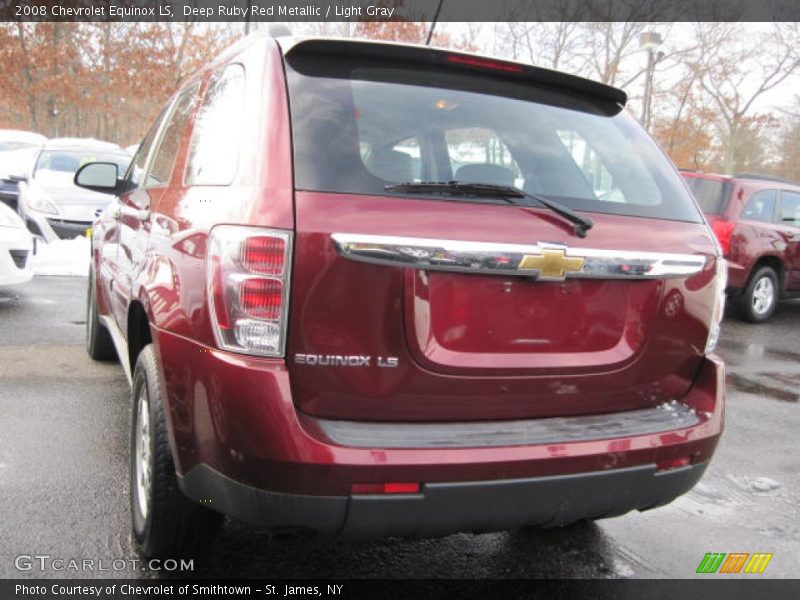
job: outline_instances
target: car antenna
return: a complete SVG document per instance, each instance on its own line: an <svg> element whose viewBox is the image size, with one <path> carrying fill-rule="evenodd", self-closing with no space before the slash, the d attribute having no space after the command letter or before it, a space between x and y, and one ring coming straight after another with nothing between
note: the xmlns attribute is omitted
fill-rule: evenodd
<svg viewBox="0 0 800 600"><path fill-rule="evenodd" d="M431 42L433 33L437 23L438 19L444 0L439 0L439 2L430 27L425 44L427 46L429 46Z"/></svg>

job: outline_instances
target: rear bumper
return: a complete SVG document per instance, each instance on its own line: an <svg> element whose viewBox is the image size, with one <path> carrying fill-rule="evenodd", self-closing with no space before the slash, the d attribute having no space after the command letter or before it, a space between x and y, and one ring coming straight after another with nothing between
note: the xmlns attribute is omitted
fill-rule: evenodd
<svg viewBox="0 0 800 600"><path fill-rule="evenodd" d="M181 488L187 496L247 523L269 527L313 530L324 534L358 538L402 535L426 537L458 532L477 532L500 531L527 525L554 526L568 524L581 519L619 516L633 509L644 510L665 504L692 488L703 475L707 462L672 470L658 471L654 464L605 471L533 478L467 482L433 483L424 485L419 494L396 495L318 496L275 493L241 484L203 465L196 466L186 476L178 478Z"/></svg>
<svg viewBox="0 0 800 600"><path fill-rule="evenodd" d="M186 495L242 520L276 526L304 526L328 533L396 532L431 534L440 531L496 529L527 523L563 523L583 517L607 516L666 503L690 488L699 478L716 445L723 426L723 365L713 357L704 359L691 390L679 401L693 413L669 415L665 426L653 428L650 415L638 423L609 419L610 427L599 434L596 421L576 427L561 422L543 429L527 423L519 429L509 428L501 445L486 442L493 434L483 429L473 441L442 444L442 427L406 446L388 438L380 444L381 431L369 431L372 444L359 444L325 431L324 424L299 412L294 405L288 373L284 361L253 358L219 351L166 331L152 329L163 370L164 391L177 470ZM350 496L353 483L419 482L422 493L408 496ZM689 459L690 467L657 472L655 464L676 459ZM486 506L502 506L504 515L481 515ZM377 513L386 526L372 523ZM439 517L442 511L455 510L452 516ZM584 425L590 434L578 434Z"/></svg>
<svg viewBox="0 0 800 600"><path fill-rule="evenodd" d="M47 243L60 239L70 239L84 236L87 229L92 226L92 221L74 221L64 220L47 215L28 209L25 214L25 219L27 227L32 234L42 237Z"/></svg>
<svg viewBox="0 0 800 600"><path fill-rule="evenodd" d="M47 218L46 221L50 229L58 239L72 239L76 237L81 237L85 235L88 228L92 226L92 221L69 221L51 218ZM50 236L45 236L50 238L47 240L55 239Z"/></svg>

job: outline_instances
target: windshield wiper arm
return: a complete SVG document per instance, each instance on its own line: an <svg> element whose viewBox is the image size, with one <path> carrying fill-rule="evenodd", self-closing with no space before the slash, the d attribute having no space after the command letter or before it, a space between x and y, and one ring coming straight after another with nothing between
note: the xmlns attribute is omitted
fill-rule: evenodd
<svg viewBox="0 0 800 600"><path fill-rule="evenodd" d="M480 183L473 183L454 181L446 182L410 182L386 185L384 189L391 192L406 193L421 193L488 197L498 197L517 205L522 204L512 200L526 198L539 203L573 224L575 234L583 239L594 224L592 220L577 213L571 209L559 203L512 186L508 186Z"/></svg>

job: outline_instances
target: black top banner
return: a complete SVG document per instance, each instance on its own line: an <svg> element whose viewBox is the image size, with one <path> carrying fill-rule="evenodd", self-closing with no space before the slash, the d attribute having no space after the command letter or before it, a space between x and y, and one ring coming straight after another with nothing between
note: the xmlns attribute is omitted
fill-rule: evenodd
<svg viewBox="0 0 800 600"><path fill-rule="evenodd" d="M800 21L800 2L796 0L344 0L232 0L0 0L0 15L3 21L129 22L133 21L216 22L406 21L479 22L551 21L637 21L641 22L714 21Z"/></svg>

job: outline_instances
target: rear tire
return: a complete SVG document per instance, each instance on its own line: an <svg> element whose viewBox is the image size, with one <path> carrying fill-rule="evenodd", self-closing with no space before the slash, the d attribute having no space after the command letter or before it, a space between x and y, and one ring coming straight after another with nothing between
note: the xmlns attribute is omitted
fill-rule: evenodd
<svg viewBox="0 0 800 600"><path fill-rule="evenodd" d="M222 515L192 502L179 490L164 414L164 408L160 393L160 376L153 347L150 343L139 353L133 377L133 409L131 442L130 497L133 537L139 554L146 558L202 557L216 538L224 519Z"/></svg>
<svg viewBox="0 0 800 600"><path fill-rule="evenodd" d="M767 321L775 312L779 296L779 281L778 276L773 268L764 266L756 270L745 289L737 300L740 314L744 320L754 323L761 323Z"/></svg>
<svg viewBox="0 0 800 600"><path fill-rule="evenodd" d="M96 295L96 287L93 269L90 269L88 280L87 298L86 305L86 321L85 325L86 331L85 342L88 355L93 359L99 361L111 361L117 359L117 354L110 333L100 320L98 313Z"/></svg>

